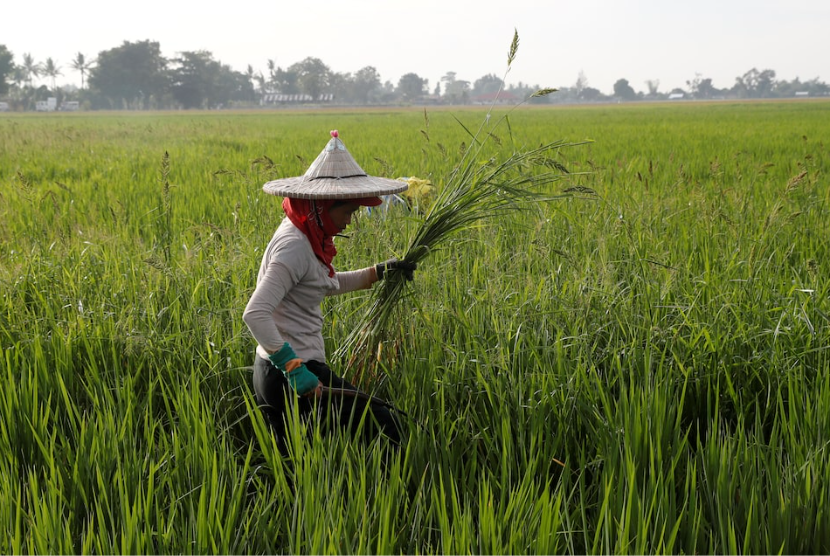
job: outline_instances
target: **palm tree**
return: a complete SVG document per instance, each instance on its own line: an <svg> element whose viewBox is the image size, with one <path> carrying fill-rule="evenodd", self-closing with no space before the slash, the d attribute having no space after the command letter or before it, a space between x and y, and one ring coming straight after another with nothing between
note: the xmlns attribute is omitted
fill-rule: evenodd
<svg viewBox="0 0 830 556"><path fill-rule="evenodd" d="M22 85L26 82L26 78L25 69L21 66L15 66L12 76L11 81L15 86L18 90L22 90Z"/></svg>
<svg viewBox="0 0 830 556"><path fill-rule="evenodd" d="M252 65L248 64L245 74L249 84L251 85L251 89L250 100L252 101L256 100L256 92L257 76Z"/></svg>
<svg viewBox="0 0 830 556"><path fill-rule="evenodd" d="M25 75L25 79L29 86L32 87L33 78L40 77L42 70L40 64L35 62L31 54L27 53L23 55L23 67Z"/></svg>
<svg viewBox="0 0 830 556"><path fill-rule="evenodd" d="M89 69L94 65L94 61L87 61L83 53L78 52L74 58L71 63L71 67L75 70L81 72L81 89L83 89L85 81L85 76Z"/></svg>
<svg viewBox="0 0 830 556"><path fill-rule="evenodd" d="M61 75L60 66L58 66L50 56L46 61L44 66L42 70L43 75L51 78L51 90L54 91L56 90L56 76Z"/></svg>

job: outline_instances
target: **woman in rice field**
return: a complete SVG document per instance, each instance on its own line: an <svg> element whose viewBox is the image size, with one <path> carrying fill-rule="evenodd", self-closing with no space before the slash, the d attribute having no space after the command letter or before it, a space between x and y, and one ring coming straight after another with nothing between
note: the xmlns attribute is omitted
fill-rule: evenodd
<svg viewBox="0 0 830 556"><path fill-rule="evenodd" d="M351 222L352 215L362 206L377 206L381 204L380 196L403 192L407 187L406 182L367 175L353 159L336 132L332 130L331 139L303 176L270 181L263 186L264 191L284 198L282 205L286 215L270 241L263 255L255 289L242 316L257 343L254 365L253 385L257 401L278 438L281 449L285 452L286 414L287 404L296 403L301 416L306 416L318 407L325 415L323 422L332 421L355 432L363 420L363 435L371 438L381 433L397 445L401 436L401 425L386 407L367 401L364 397L344 395L343 390L357 391L354 386L333 372L326 362L321 305L324 297L369 288L389 271L402 271L410 281L416 267L394 259L358 270L338 273L331 264L336 252L332 237L343 231ZM339 395L330 394L330 389L341 390Z"/></svg>

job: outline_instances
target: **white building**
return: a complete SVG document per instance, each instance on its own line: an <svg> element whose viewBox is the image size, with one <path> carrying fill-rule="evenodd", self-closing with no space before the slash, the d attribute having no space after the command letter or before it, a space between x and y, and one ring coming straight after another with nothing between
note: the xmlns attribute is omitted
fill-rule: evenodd
<svg viewBox="0 0 830 556"><path fill-rule="evenodd" d="M36 101L36 111L41 111L48 112L55 111L57 107L57 97L50 97L45 101Z"/></svg>

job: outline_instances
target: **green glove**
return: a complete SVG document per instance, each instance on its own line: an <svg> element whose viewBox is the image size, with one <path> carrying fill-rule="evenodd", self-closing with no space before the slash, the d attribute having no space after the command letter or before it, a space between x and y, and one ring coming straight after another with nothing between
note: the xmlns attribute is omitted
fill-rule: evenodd
<svg viewBox="0 0 830 556"><path fill-rule="evenodd" d="M300 396L307 394L317 388L319 381L318 377L309 371L302 361L298 358L288 342L285 342L282 348L269 356L269 360L283 373L292 389Z"/></svg>

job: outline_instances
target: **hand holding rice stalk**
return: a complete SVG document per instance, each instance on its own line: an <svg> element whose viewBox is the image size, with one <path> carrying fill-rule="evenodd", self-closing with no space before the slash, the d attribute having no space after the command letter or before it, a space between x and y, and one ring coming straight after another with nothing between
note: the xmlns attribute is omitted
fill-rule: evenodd
<svg viewBox="0 0 830 556"><path fill-rule="evenodd" d="M510 130L507 114L497 121L480 141L479 137L490 117L493 105L477 133L473 134L459 122L472 139L471 147L465 149L461 159L427 211L402 260L419 265L430 253L449 241L453 236L485 219L496 217L506 212L529 207L532 203L569 196L565 195L550 196L541 191L541 187L561 179L569 173L566 168L549 156L560 148L581 144L556 141L528 150L515 152L500 163L494 156L481 163L480 159L488 140L494 137L492 131L504 121ZM410 291L402 272L390 272L381 285L374 291L372 300L359 324L336 353L340 357L348 357L356 380L360 379L367 366L380 356L380 344L396 307ZM518 34L514 33L508 57L507 75L518 48ZM544 89L532 94L531 98L551 94L556 89Z"/></svg>

